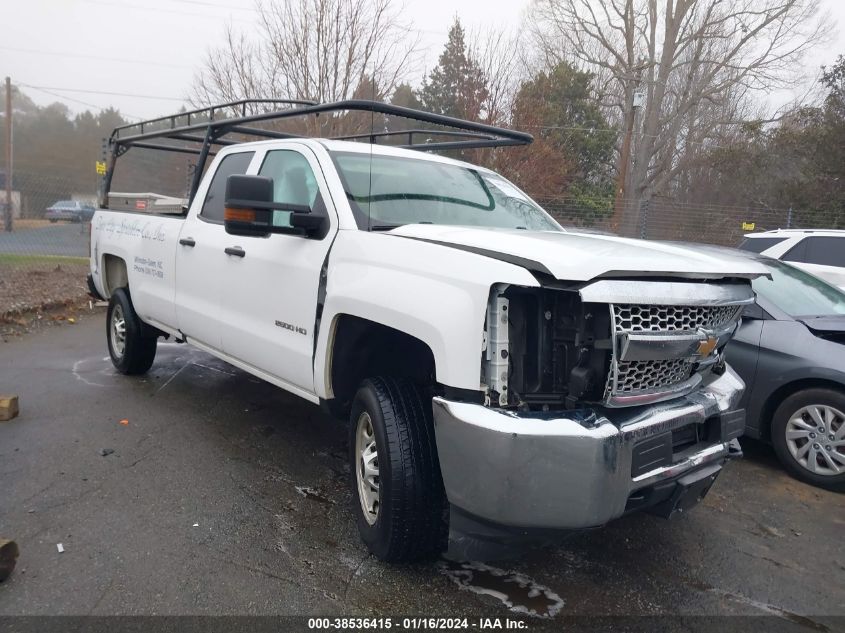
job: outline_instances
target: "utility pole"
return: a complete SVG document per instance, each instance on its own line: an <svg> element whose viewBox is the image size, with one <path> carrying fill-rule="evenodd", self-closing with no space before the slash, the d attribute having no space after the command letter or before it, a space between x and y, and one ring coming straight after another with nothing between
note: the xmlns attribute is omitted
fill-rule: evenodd
<svg viewBox="0 0 845 633"><path fill-rule="evenodd" d="M624 200L628 169L630 160L632 135L635 120L633 104L633 93L632 99L629 103L629 108L625 116L625 134L620 153L619 166L617 177L612 230L617 230L622 218L624 214Z"/></svg>
<svg viewBox="0 0 845 633"><path fill-rule="evenodd" d="M6 113L5 120L6 125L5 188L5 205L4 226L6 232L11 232L13 228L12 224L13 220L12 199L12 110L11 79L7 76L5 80L6 96Z"/></svg>
<svg viewBox="0 0 845 633"><path fill-rule="evenodd" d="M619 229L625 213L625 198L628 193L628 174L631 161L633 132L637 122L637 111L643 106L643 95L639 92L643 69L643 63L635 69L636 73L633 77L635 82L632 88L630 98L628 102L624 120L625 134L620 152L613 216L611 222L611 228L615 231Z"/></svg>

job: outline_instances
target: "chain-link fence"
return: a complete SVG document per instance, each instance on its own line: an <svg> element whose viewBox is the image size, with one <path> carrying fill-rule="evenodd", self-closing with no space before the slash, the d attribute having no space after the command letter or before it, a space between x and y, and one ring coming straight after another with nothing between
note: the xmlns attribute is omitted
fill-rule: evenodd
<svg viewBox="0 0 845 633"><path fill-rule="evenodd" d="M623 236L654 240L680 241L737 247L745 234L776 229L845 229L845 213L836 211L740 206L682 202L668 199L636 200L622 200L619 222L614 219L614 204L612 200L599 201L568 198L552 198L539 201L563 226L587 230L612 233Z"/></svg>
<svg viewBox="0 0 845 633"><path fill-rule="evenodd" d="M81 182L69 178L19 171L13 178L12 219L11 228L3 221L0 233L0 319L19 313L84 299L87 292L85 279L88 269L89 228L95 202L96 178ZM748 207L687 203L663 199L645 201L625 200L621 223L614 222L614 205L612 200L592 200L559 197L539 201L564 227L650 239L683 241L738 246L744 233L779 228L845 228L845 217L840 213L783 208ZM180 172L173 176L177 185L186 181L186 176Z"/></svg>

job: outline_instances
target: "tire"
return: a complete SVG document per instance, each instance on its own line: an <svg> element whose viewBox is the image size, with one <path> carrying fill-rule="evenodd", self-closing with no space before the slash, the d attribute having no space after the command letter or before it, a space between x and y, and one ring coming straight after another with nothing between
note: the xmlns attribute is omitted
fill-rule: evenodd
<svg viewBox="0 0 845 633"><path fill-rule="evenodd" d="M107 314L106 333L109 352L112 363L119 372L126 375L137 375L145 373L152 365L155 357L157 344L157 336L148 334L133 307L128 289L124 288L117 288L110 298ZM123 333L121 339L120 329ZM120 324L122 320L122 329Z"/></svg>
<svg viewBox="0 0 845 633"><path fill-rule="evenodd" d="M362 539L372 554L385 562L408 562L436 557L446 548L448 537L448 510L435 443L431 401L421 388L406 379L379 377L364 380L353 401L350 416L350 448L352 496L357 525ZM370 444L361 428L370 422L370 437L375 441L376 503L370 503L373 492L364 475L366 455L372 456ZM365 488L370 491L370 497L366 496Z"/></svg>
<svg viewBox="0 0 845 633"><path fill-rule="evenodd" d="M776 410L772 420L771 439L776 454L787 471L796 478L812 485L839 492L845 492L845 393L830 389L817 388L800 391L786 398ZM824 428L823 434L819 429Z"/></svg>

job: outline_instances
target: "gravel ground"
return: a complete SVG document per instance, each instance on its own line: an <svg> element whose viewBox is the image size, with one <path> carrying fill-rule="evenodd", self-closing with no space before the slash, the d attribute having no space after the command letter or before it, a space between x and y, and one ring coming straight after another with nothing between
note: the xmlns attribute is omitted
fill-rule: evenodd
<svg viewBox="0 0 845 633"><path fill-rule="evenodd" d="M61 258L36 258L8 263L0 255L0 321L19 321L26 318L25 313L79 303L87 294L86 276L88 272L88 260L77 261Z"/></svg>

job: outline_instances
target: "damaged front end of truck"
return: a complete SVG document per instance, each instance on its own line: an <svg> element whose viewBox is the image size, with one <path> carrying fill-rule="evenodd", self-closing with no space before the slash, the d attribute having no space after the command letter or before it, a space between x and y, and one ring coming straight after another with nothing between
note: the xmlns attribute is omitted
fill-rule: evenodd
<svg viewBox="0 0 845 633"><path fill-rule="evenodd" d="M744 430L744 412L737 407L744 385L725 362L723 350L738 326L743 307L754 301L749 282L744 278L711 280L643 277L568 283L546 278L539 288L497 284L491 290L482 345L481 380L485 393L483 404L434 399L434 416L441 470L450 506L450 552L454 556L490 558L526 541L548 540L573 531L597 527L630 512L646 510L668 517L690 509L706 495L726 461L741 454L737 440Z"/></svg>

